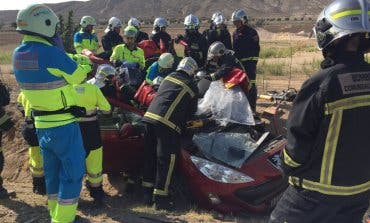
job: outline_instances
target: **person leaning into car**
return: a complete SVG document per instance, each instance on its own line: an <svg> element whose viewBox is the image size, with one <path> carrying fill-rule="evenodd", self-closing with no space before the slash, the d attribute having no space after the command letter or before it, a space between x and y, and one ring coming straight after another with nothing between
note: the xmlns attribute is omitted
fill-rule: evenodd
<svg viewBox="0 0 370 223"><path fill-rule="evenodd" d="M147 111L144 115L143 120L145 124L145 137L143 179L142 184L143 188L145 203L149 205L153 200L155 209L161 209L172 210L172 205L169 196L169 188L177 154L179 150L179 138L185 126L185 124L193 115L197 109L198 90L192 77L193 77L198 67L194 59L190 57L185 57L178 65L176 71L165 77Z"/></svg>
<svg viewBox="0 0 370 223"><path fill-rule="evenodd" d="M311 223L315 222L326 223L360 223L369 205L370 189L370 153L369 146L370 118L370 64L365 61L364 54L370 50L369 40L370 26L368 10L370 6L368 0L336 0L326 7L319 16L314 28L318 45L322 50L324 58L320 71L305 82L294 101L288 120L287 130L288 142L283 152L283 170L289 177L290 185L281 198L271 215L269 223Z"/></svg>

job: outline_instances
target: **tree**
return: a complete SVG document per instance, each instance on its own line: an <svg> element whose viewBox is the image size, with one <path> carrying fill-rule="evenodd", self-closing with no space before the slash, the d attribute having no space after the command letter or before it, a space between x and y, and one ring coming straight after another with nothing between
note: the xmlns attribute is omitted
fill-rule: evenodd
<svg viewBox="0 0 370 223"><path fill-rule="evenodd" d="M75 53L75 51L73 43L74 33L77 32L78 28L78 26L76 26L73 20L73 10L70 10L68 13L68 17L63 34L62 35L64 45L66 52L73 53Z"/></svg>

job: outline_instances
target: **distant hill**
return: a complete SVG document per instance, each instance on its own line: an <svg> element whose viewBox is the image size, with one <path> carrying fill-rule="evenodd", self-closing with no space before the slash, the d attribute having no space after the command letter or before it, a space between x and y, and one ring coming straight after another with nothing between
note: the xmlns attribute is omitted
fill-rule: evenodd
<svg viewBox="0 0 370 223"><path fill-rule="evenodd" d="M58 14L66 14L66 11L73 10L77 19L84 15L90 15L102 21L104 21L113 16L127 19L132 16L142 18L153 18L159 16L175 19L181 19L188 14L192 13L200 17L209 18L214 11L222 10L229 19L233 10L240 8L245 9L249 16L255 18L278 17L311 17L315 18L325 5L332 1L330 0L91 0L87 2L81 2L75 1L48 5ZM15 21L17 12L16 10L9 10L7 11L0 11L0 23L10 24Z"/></svg>

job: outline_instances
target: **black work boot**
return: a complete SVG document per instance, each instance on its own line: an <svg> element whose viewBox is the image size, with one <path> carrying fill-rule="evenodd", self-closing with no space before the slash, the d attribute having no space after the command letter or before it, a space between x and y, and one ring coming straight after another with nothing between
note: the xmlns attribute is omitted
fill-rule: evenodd
<svg viewBox="0 0 370 223"><path fill-rule="evenodd" d="M142 187L143 201L144 205L149 206L153 205L153 188L151 187Z"/></svg>
<svg viewBox="0 0 370 223"><path fill-rule="evenodd" d="M32 180L33 186L33 191L35 194L44 195L46 194L46 190L45 177L33 177L33 182Z"/></svg>
<svg viewBox="0 0 370 223"><path fill-rule="evenodd" d="M86 187L89 189L90 196L95 200L93 202L96 207L100 207L104 206L104 199L106 195L102 187L102 186L95 187L89 186Z"/></svg>
<svg viewBox="0 0 370 223"><path fill-rule="evenodd" d="M124 193L129 195L131 194L135 194L137 192L136 187L136 183L133 179L129 177L125 177L124 179L126 183L125 190L124 188Z"/></svg>
<svg viewBox="0 0 370 223"><path fill-rule="evenodd" d="M154 195L154 202L153 206L155 210L159 210L172 211L174 210L174 204L171 200L169 196Z"/></svg>
<svg viewBox="0 0 370 223"><path fill-rule="evenodd" d="M16 193L14 191L10 192L9 192L2 186L0 186L0 199L5 199L14 198L16 197Z"/></svg>

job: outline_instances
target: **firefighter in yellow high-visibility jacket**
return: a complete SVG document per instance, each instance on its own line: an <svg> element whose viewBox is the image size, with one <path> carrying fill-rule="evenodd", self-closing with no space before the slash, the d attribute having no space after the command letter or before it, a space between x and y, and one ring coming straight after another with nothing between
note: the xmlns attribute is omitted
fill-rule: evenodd
<svg viewBox="0 0 370 223"><path fill-rule="evenodd" d="M89 189L90 195L94 200L94 203L98 206L102 206L105 193L104 193L102 186L102 173L103 151L99 125L98 120L98 111L100 111L104 114L110 114L110 105L99 88L92 84L85 82L74 86L74 90L76 94L76 99L78 104L86 108L86 116L80 118L79 123L84 146L86 154L86 161L85 159L87 175L86 181L87 188Z"/></svg>
<svg viewBox="0 0 370 223"><path fill-rule="evenodd" d="M31 116L31 111L29 101L25 97L22 91L18 96L17 103L18 101L18 109L21 111L25 118L25 120L22 126L22 134L25 140L29 146L29 160L30 170L32 177L33 188L33 192L37 194L44 195L46 194L45 177L44 178L43 161L42 156L40 150L37 136L33 118Z"/></svg>

